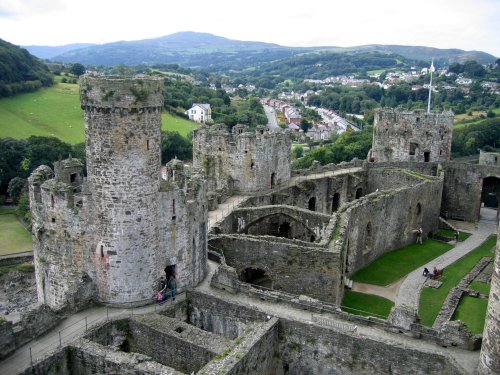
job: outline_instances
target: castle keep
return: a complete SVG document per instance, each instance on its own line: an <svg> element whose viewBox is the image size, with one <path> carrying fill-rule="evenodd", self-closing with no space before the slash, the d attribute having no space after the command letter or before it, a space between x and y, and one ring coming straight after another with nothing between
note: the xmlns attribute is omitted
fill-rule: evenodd
<svg viewBox="0 0 500 375"><path fill-rule="evenodd" d="M95 290L95 300L111 305L139 305L151 302L158 285L158 280L167 266L177 275L179 288L195 285L205 276L207 206L197 203L206 199L206 185L201 175L188 175L183 167L174 162L169 165L166 180L162 182L160 175L160 134L163 97L163 81L158 79L131 79L85 76L81 83L81 105L84 110L87 169L88 176L84 180L81 163L76 158L55 163L54 173L46 166L38 168L30 178L30 196L32 204L34 235L34 253L39 300L53 307L62 307L84 278Z"/></svg>
<svg viewBox="0 0 500 375"><path fill-rule="evenodd" d="M428 113L422 110L411 111L389 108L375 110L372 148L370 152L369 159L376 162L397 161L428 162L437 162L450 160L453 122L453 112L433 113Z"/></svg>

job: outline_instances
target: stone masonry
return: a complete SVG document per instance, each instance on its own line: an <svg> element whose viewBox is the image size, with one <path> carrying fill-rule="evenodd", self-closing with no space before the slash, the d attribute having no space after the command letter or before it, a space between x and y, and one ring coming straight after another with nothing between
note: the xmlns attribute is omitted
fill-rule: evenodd
<svg viewBox="0 0 500 375"><path fill-rule="evenodd" d="M34 255L39 301L55 308L64 306L85 274L89 276L96 291L94 296L97 301L111 305L141 305L152 301L164 268L169 265L178 278L178 290L195 285L204 278L206 266L206 252L207 194L205 180L201 174L186 171L176 161L168 165L166 180L161 181L160 173L161 115L163 100L163 81L159 79L102 77L86 75L81 80L81 101L85 116L87 179L83 178L82 165L77 159L70 159L55 163L54 173L48 166L39 167L30 178L30 193L34 233Z"/></svg>
<svg viewBox="0 0 500 375"><path fill-rule="evenodd" d="M386 108L375 111L372 149L368 159L375 162L396 161L415 161L420 162L445 161L450 160L453 122L454 116L452 112L430 113L421 110L413 111L406 111L399 109Z"/></svg>

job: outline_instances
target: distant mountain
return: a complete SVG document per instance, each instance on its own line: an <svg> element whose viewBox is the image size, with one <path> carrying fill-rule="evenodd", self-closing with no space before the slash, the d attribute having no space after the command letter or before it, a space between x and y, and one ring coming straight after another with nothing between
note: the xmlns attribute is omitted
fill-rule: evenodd
<svg viewBox="0 0 500 375"><path fill-rule="evenodd" d="M53 77L44 63L24 49L0 39L0 98L5 97L13 96L18 93L34 91L43 86L49 86L53 84Z"/></svg>
<svg viewBox="0 0 500 375"><path fill-rule="evenodd" d="M466 51L459 49L441 49L432 47L418 46L388 45L372 44L370 45L365 45L345 48L337 47L325 47L326 50L331 50L335 52L366 51L398 54L409 59L427 61L431 61L432 58L438 64L449 64L454 62L458 62L462 63L466 61L473 60L483 64L493 63L496 59L496 57L487 53L479 51Z"/></svg>
<svg viewBox="0 0 500 375"><path fill-rule="evenodd" d="M175 63L188 67L194 67L214 71L232 69L242 70L246 68L258 66L259 64L310 52L324 51L335 52L374 52L399 55L411 60L430 61L433 57L438 64L456 62L463 62L467 60L475 60L481 63L489 63L494 62L496 58L489 54L478 51L465 51L457 49L442 49L418 46L378 45L379 44L350 47L311 47L307 48L289 47L269 43L234 40L206 33L188 32L180 32L158 38L133 41L124 41L84 47L80 45L71 45L51 48L66 48L65 52L49 57L53 60L64 62L77 62L85 64L114 66L119 64L130 65L150 65L160 63ZM34 52L35 46L30 46Z"/></svg>
<svg viewBox="0 0 500 375"><path fill-rule="evenodd" d="M33 45L29 46L21 46L28 50L32 54L39 58L44 59L50 59L58 55L64 54L64 53L86 47L95 46L95 44L85 43L77 43L75 44L71 44L59 46L37 46Z"/></svg>

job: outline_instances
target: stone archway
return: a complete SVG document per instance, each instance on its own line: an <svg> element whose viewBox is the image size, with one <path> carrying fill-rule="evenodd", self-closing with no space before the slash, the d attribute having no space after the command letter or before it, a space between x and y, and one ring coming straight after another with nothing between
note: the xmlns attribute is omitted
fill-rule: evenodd
<svg viewBox="0 0 500 375"><path fill-rule="evenodd" d="M335 213L338 209L340 204L340 195L339 193L335 193L332 199L331 213Z"/></svg>
<svg viewBox="0 0 500 375"><path fill-rule="evenodd" d="M272 280L264 269L256 268L249 267L244 269L240 273L240 280L247 283L268 288L272 288Z"/></svg>

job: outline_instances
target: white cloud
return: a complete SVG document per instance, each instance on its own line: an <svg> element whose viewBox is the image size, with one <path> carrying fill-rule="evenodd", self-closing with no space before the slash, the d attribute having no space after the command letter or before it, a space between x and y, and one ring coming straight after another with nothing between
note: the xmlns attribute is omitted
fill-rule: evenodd
<svg viewBox="0 0 500 375"><path fill-rule="evenodd" d="M227 0L215 0L211 2L192 0L188 2L157 0L130 1L126 0L89 0L81 2L67 0L27 1L3 0L0 9L0 34L2 38L17 44L37 44L54 45L78 42L105 42L151 38L187 30L211 33L233 39L261 41L292 46L316 45L347 46L376 43L387 44L423 45L444 48L476 49L500 55L500 29L498 21L500 14L500 2L493 0L423 0L410 2L398 0L352 0L348 1L326 0L293 1L287 0L255 0L251 2L239 2Z"/></svg>

